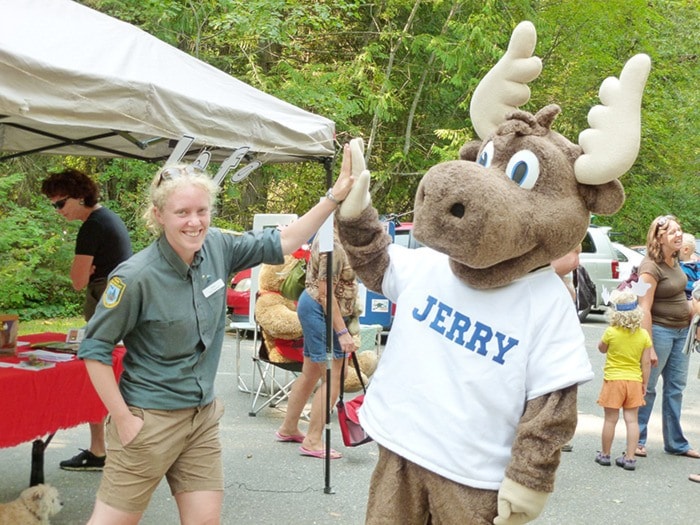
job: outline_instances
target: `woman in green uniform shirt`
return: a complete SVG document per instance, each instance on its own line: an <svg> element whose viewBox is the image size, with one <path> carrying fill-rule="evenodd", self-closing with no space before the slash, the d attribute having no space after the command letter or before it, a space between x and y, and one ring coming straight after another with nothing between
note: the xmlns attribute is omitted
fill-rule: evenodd
<svg viewBox="0 0 700 525"><path fill-rule="evenodd" d="M150 189L151 205L146 215L147 222L161 234L155 242L115 269L109 280L108 287L88 327L78 355L85 360L90 378L109 412L107 427L107 459L90 524L137 524L161 478L165 475L177 504L182 523L219 523L223 498L223 477L218 425L223 409L214 396L214 382L225 331L225 282L230 274L263 263L278 264L312 236L348 193L353 183L350 154L346 145L340 175L324 199L287 228L239 233L210 228L211 212L218 189L207 175L186 166L166 167L155 176ZM113 346L123 339L126 349L123 374L117 384L111 367Z"/></svg>

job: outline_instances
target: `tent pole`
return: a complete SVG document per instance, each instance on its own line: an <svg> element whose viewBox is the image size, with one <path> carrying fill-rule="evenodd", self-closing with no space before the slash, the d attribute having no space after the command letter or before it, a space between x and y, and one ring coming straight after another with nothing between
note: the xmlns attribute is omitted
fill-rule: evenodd
<svg viewBox="0 0 700 525"><path fill-rule="evenodd" d="M331 403L331 384L333 356L333 329L332 325L333 269L333 250L327 252L326 285L326 351L327 355L326 366L326 396L325 405L326 409L325 432L325 479L324 494L334 494L331 484L331 431L330 427ZM323 163L326 175L326 188L332 188L332 176L333 158L327 157L323 159Z"/></svg>
<svg viewBox="0 0 700 525"><path fill-rule="evenodd" d="M332 313L333 303L332 299L333 295L333 250L327 252L326 287L326 351L327 355L326 364L326 396L325 405L326 409L325 432L325 480L324 493L329 494L333 494L334 492L331 486L331 426L331 383L333 359L333 340Z"/></svg>

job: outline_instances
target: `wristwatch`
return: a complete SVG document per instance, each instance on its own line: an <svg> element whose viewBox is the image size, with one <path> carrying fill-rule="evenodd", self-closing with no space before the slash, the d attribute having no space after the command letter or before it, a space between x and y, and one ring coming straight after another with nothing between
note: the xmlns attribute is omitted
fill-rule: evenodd
<svg viewBox="0 0 700 525"><path fill-rule="evenodd" d="M333 193L332 188L329 188L326 193L325 197L337 205L341 205L339 204L343 201L340 201L335 197Z"/></svg>

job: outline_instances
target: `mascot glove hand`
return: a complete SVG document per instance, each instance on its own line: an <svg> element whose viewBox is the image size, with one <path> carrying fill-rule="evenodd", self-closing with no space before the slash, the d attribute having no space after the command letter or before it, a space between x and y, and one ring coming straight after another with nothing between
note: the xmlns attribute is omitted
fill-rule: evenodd
<svg viewBox="0 0 700 525"><path fill-rule="evenodd" d="M352 189L348 195L341 204L339 213L342 218L354 218L359 216L365 208L371 204L371 197L369 191L370 173L366 168L364 157L364 147L362 138L356 138L350 141L350 147L352 159L352 175L354 182Z"/></svg>
<svg viewBox="0 0 700 525"><path fill-rule="evenodd" d="M535 519L542 511L549 495L549 493L535 491L516 482L508 478L504 478L503 482L499 490L497 502L498 515L494 520L494 525L518 525L527 523Z"/></svg>

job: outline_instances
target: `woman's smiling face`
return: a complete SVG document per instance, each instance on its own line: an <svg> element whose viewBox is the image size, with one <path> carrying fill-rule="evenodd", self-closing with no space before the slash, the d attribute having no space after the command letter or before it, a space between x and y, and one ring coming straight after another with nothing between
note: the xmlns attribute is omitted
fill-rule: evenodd
<svg viewBox="0 0 700 525"><path fill-rule="evenodd" d="M660 239L660 243L671 253L679 252L682 246L683 234L681 227L676 221L670 219L668 226L665 231L659 231Z"/></svg>
<svg viewBox="0 0 700 525"><path fill-rule="evenodd" d="M169 196L163 208L155 211L158 222L162 225L166 239L174 250L187 264L191 264L195 253L202 247L211 219L211 206L209 193L202 188L194 185L186 185L173 190Z"/></svg>

